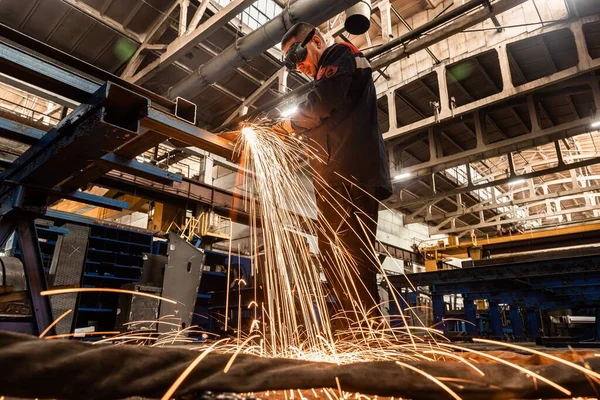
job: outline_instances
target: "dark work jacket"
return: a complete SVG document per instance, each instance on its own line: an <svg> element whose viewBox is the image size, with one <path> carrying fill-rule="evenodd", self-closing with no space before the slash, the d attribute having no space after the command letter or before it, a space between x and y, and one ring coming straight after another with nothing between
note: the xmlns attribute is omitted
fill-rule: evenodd
<svg viewBox="0 0 600 400"><path fill-rule="evenodd" d="M377 116L377 98L370 65L362 53L350 43L341 43L327 47L319 62L313 88L304 102L300 104L291 122L294 130L298 133L307 135L309 144L319 156L311 160L311 167L332 187L338 187L349 181L355 183L381 200L388 198L392 193L388 158ZM315 188L319 191L319 185L315 184Z"/></svg>

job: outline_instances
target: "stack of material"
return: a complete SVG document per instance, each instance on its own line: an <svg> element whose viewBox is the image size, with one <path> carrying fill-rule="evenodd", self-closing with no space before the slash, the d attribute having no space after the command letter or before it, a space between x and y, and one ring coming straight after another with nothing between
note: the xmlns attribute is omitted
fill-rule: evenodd
<svg viewBox="0 0 600 400"><path fill-rule="evenodd" d="M464 362L438 362L417 361L400 365L395 362L368 362L343 365L287 359L275 359L239 354L228 373L222 372L231 358L230 354L209 353L184 381L175 394L181 396L209 391L216 392L255 393L270 390L326 388L337 390L338 384L344 392L417 399L450 398L448 392L421 372L426 372L443 382L462 399L563 398L597 396L597 379L569 365L551 361L539 356L527 356L511 353L495 353L503 359L521 364L530 374L501 363L474 363L485 375L481 375ZM85 399L115 399L139 396L150 398L161 398L185 369L198 357L199 353L181 348L154 348L138 346L101 346L76 341L44 340L24 335L0 332L0 366L10 366L6 373L0 374L0 395L32 398ZM592 370L600 371L600 358L591 353L564 353L563 357ZM531 376L535 373L561 386L564 391ZM471 362L484 361L468 356Z"/></svg>

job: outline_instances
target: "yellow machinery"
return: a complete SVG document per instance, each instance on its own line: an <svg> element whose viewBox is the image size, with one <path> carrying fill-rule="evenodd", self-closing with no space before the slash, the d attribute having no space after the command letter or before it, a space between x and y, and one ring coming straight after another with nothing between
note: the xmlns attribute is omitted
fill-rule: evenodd
<svg viewBox="0 0 600 400"><path fill-rule="evenodd" d="M228 240L231 238L232 230L232 222L230 218L221 216L211 211L212 212L204 212L197 217L189 217L186 222L185 225L181 226L173 222L169 228L169 232L174 230L178 231L181 237L189 242L193 241L197 238L202 238L202 242L209 242L213 243L217 241Z"/></svg>
<svg viewBox="0 0 600 400"><path fill-rule="evenodd" d="M426 272L436 271L440 269L449 269L453 267L450 264L446 263L447 257L444 252L446 245L444 240L438 240L436 244L432 245L423 245L419 246L419 252L423 255L425 264L425 268Z"/></svg>
<svg viewBox="0 0 600 400"><path fill-rule="evenodd" d="M448 244L443 246L443 248L438 246L438 250L443 253L444 257L469 258L476 260L483 258L481 250L483 246L511 242L516 242L547 238L559 238L563 236L577 234L583 234L600 231L600 223L596 222L591 222L570 226L559 226L550 228L530 230L520 233L494 237L483 237L477 238L471 231L471 240L459 241L457 237L447 237ZM431 245L426 247L433 247Z"/></svg>
<svg viewBox="0 0 600 400"><path fill-rule="evenodd" d="M459 248L464 244L458 242L458 238L454 236L447 237L448 244L446 244L446 240L440 239L434 244L426 244L426 242L421 243L419 250L423 256L425 261L425 269L427 272L436 271L442 269L449 269L456 268L452 265L447 263L450 254L454 255L454 249ZM477 260L481 259L482 249L477 243L477 239L473 231L471 233L471 241L465 249L468 248L470 255L473 260Z"/></svg>

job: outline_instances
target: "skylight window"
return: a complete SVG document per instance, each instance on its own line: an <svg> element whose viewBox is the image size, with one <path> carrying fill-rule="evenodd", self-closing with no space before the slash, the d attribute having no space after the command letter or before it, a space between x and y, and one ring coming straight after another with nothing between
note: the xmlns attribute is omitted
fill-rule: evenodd
<svg viewBox="0 0 600 400"><path fill-rule="evenodd" d="M258 0L243 11L241 17L242 23L252 30L254 30L263 25L277 15L281 13L282 9L274 0ZM223 7L230 3L232 0L216 0L218 4Z"/></svg>

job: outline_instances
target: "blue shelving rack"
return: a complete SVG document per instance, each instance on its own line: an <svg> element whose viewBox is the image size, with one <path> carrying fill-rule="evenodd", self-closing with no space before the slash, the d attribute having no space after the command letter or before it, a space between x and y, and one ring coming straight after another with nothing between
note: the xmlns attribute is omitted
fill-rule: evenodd
<svg viewBox="0 0 600 400"><path fill-rule="evenodd" d="M46 278L48 278L48 276L54 253L59 236L68 233L68 229L60 227L42 225L36 224L36 232L38 237L38 241L42 258L43 265ZM16 249L14 255L21 260L21 253L15 242ZM18 242L18 237L15 238Z"/></svg>
<svg viewBox="0 0 600 400"><path fill-rule="evenodd" d="M138 281L140 277L143 260L143 253L150 253L152 248L152 236L148 233L100 225L91 225L86 257L82 278L82 287L95 288L118 288L127 283ZM115 327L118 299L118 293L91 292L89 293L82 293L79 297L76 320L76 327L95 326L97 331L112 331Z"/></svg>

